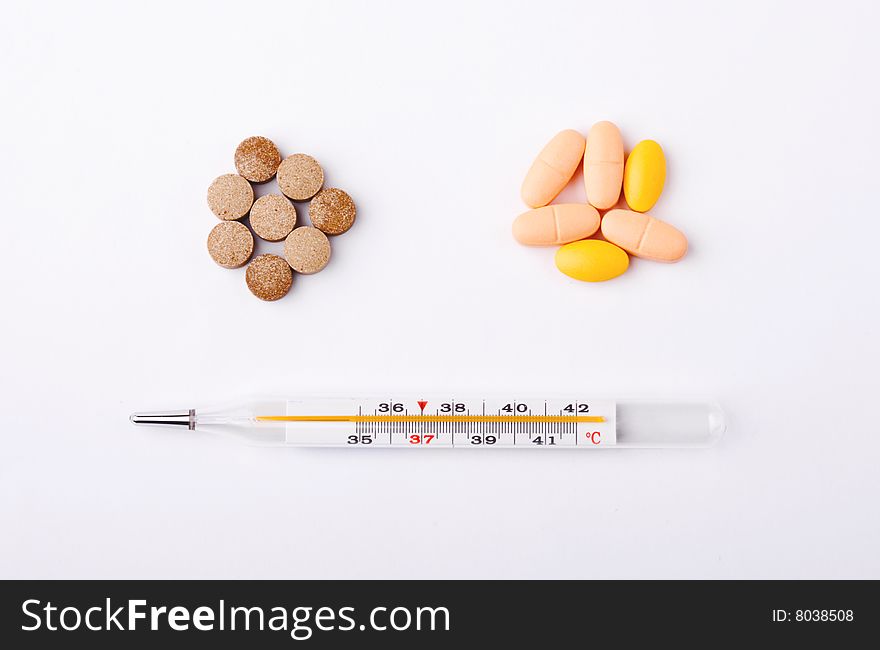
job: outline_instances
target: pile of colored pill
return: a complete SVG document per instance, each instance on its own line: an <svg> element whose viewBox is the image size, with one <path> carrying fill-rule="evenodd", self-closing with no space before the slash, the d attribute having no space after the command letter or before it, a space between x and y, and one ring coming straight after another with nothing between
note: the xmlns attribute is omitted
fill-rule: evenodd
<svg viewBox="0 0 880 650"><path fill-rule="evenodd" d="M530 168L522 185L521 197L531 209L517 217L513 224L513 235L521 244L533 246L561 246L555 256L556 267L566 275L579 280L593 282L609 280L622 274L629 267L629 255L662 262L677 262L687 253L687 239L678 229L646 213L654 206L662 191L666 175L666 161L660 145L650 139L639 142L625 159L623 141L619 128L604 120L591 128L586 139L578 132L571 130L560 131L542 150ZM587 204L550 204L573 177L582 160ZM620 200L621 187L628 209L614 209ZM587 239L600 231L604 239Z"/></svg>
<svg viewBox="0 0 880 650"><path fill-rule="evenodd" d="M225 268L239 268L249 261L254 251L254 234L268 242L283 242L283 256L263 253L249 262L245 277L247 286L254 295L263 300L275 301L287 294L293 283L293 273L312 274L322 270L329 262L331 250L328 236L343 234L353 225L356 215L356 206L348 193L336 188L324 188L324 171L315 158L301 153L292 155L283 160L277 147L270 139L255 135L242 141L235 151L234 162L238 174L225 174L214 180L208 190L207 197L209 208L222 221L210 231L207 242L209 254L216 263ZM280 194L268 194L254 201L253 183L264 183L276 176ZM297 226L297 210L291 201L309 201L309 217L313 226ZM246 216L250 227L241 222Z"/></svg>

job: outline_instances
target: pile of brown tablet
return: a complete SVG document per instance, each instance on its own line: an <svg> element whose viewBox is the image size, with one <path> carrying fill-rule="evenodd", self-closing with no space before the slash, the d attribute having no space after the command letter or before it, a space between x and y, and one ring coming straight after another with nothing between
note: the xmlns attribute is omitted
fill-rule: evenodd
<svg viewBox="0 0 880 650"><path fill-rule="evenodd" d="M293 272L312 274L322 270L329 263L331 248L327 235L340 235L352 227L356 216L356 206L347 192L334 188L323 189L324 171L315 158L298 152L282 160L279 150L271 140L261 136L246 138L237 148L234 157L237 174L226 174L215 179L208 189L207 198L210 210L222 221L211 230L207 241L208 251L216 263L225 268L239 268L250 260L254 250L254 234L270 243L284 241L283 256L264 254L251 260L246 272L246 283L251 292L261 300L274 301L286 295L293 283ZM281 194L268 194L255 200L252 184L268 182L275 174ZM296 208L292 202L310 201L308 212L312 226L297 226L298 216ZM242 220L248 216L250 229Z"/></svg>

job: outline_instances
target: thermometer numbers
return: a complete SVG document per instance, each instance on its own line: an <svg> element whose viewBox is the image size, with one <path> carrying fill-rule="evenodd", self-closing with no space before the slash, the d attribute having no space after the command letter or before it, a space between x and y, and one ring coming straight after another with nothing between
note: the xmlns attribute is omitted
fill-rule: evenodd
<svg viewBox="0 0 880 650"><path fill-rule="evenodd" d="M462 447L475 449L517 447L523 449L559 449L573 447L595 448L614 444L614 404L600 401L581 401L575 396L551 399L527 396L520 400L511 395L491 396L484 398L461 398L448 394L420 394L411 398L394 395L354 402L340 403L330 414L354 414L363 419L347 424L339 424L339 443L351 447L378 447L421 448Z"/></svg>

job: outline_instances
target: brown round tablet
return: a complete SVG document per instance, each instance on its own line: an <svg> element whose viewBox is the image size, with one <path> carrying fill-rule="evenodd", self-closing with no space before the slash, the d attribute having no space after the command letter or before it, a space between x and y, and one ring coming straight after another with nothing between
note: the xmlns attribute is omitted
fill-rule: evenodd
<svg viewBox="0 0 880 650"><path fill-rule="evenodd" d="M222 267L231 269L241 267L250 259L254 246L254 240L249 228L237 221L224 221L216 225L211 231L207 240L207 247L210 255L215 262Z"/></svg>
<svg viewBox="0 0 880 650"><path fill-rule="evenodd" d="M287 294L292 284L292 272L290 267L284 259L276 255L270 254L263 254L253 259L246 269L246 282L250 291L261 300L270 301L278 300Z"/></svg>
<svg viewBox="0 0 880 650"><path fill-rule="evenodd" d="M296 209L286 197L276 194L270 194L259 198L253 205L250 212L250 224L255 234L265 240L274 242L283 240L293 229L296 224L297 218Z"/></svg>
<svg viewBox="0 0 880 650"><path fill-rule="evenodd" d="M303 201L311 199L323 187L324 177L323 170L316 160L308 155L300 153L287 157L278 168L278 185L283 194L295 201Z"/></svg>
<svg viewBox="0 0 880 650"><path fill-rule="evenodd" d="M330 243L326 235L315 227L303 226L292 231L285 240L284 249L285 258L294 271L305 274L312 274L321 271L329 261L331 253Z"/></svg>
<svg viewBox="0 0 880 650"><path fill-rule="evenodd" d="M239 219L246 215L252 206L254 199L253 189L248 181L238 174L226 174L215 179L210 186L207 193L207 201L212 212L219 218L225 220L232 220Z"/></svg>
<svg viewBox="0 0 880 650"><path fill-rule="evenodd" d="M280 152L274 143L267 138L260 136L254 136L246 139L239 144L235 151L234 160L235 166L239 174L246 179L253 182L260 183L267 181L275 175L281 161Z"/></svg>
<svg viewBox="0 0 880 650"><path fill-rule="evenodd" d="M335 188L328 188L319 192L312 200L309 206L309 216L313 226L329 235L336 235L344 233L353 225L356 215L356 207L350 196L342 190Z"/></svg>

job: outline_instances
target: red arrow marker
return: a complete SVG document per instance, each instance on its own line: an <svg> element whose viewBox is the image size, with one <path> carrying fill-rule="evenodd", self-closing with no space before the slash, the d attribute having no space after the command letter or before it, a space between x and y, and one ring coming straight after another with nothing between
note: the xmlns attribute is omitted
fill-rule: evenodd
<svg viewBox="0 0 880 650"><path fill-rule="evenodd" d="M417 402L420 407L422 413L424 412L425 406L426 408L428 402L426 401L421 401L421 400Z"/></svg>

